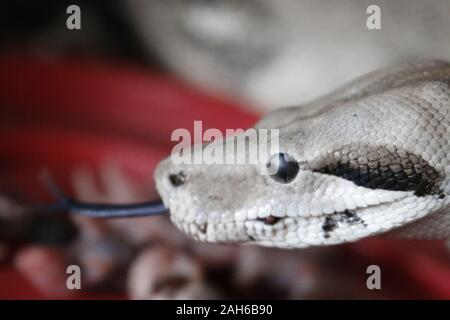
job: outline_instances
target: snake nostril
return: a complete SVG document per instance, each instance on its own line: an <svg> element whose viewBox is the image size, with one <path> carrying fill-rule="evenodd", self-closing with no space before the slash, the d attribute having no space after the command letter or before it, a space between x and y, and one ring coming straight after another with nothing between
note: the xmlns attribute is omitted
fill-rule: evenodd
<svg viewBox="0 0 450 320"><path fill-rule="evenodd" d="M173 186L178 187L186 183L187 178L185 173L181 171L175 174L170 174L169 176L169 180Z"/></svg>

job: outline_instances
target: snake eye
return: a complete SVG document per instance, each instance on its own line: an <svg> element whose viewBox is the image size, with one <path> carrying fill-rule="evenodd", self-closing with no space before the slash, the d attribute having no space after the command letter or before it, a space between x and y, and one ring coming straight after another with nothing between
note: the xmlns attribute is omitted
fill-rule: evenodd
<svg viewBox="0 0 450 320"><path fill-rule="evenodd" d="M283 153L277 153L272 156L270 160L265 166L269 169L274 173L270 176L276 181L282 183L288 183L295 179L297 175L299 170L299 166L297 162L294 158L287 154Z"/></svg>

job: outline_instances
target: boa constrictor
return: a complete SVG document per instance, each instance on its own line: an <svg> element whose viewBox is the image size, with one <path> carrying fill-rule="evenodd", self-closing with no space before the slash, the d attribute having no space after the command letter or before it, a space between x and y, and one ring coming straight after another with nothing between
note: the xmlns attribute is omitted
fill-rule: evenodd
<svg viewBox="0 0 450 320"><path fill-rule="evenodd" d="M155 173L157 188L166 207L170 209L171 219L176 226L193 238L200 241L226 243L251 243L266 246L292 248L343 243L382 233L404 237L446 239L450 237L450 64L443 61L425 61L420 63L406 65L373 72L354 81L349 85L309 105L279 109L264 117L254 128L279 129L279 153L271 156L281 165L275 175L262 175L260 169L268 163L237 165L205 164L174 164L170 157L161 162ZM225 141L213 141L220 145Z"/></svg>

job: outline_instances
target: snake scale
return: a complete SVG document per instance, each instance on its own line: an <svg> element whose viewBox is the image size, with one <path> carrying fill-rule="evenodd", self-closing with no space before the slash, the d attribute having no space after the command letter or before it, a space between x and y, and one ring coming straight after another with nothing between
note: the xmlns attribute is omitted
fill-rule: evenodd
<svg viewBox="0 0 450 320"><path fill-rule="evenodd" d="M443 61L425 61L376 71L362 77L331 94L307 105L277 109L263 117L254 128L279 129L279 152L271 157L282 164L274 175L262 175L259 170L268 163L237 165L203 164L174 164L170 157L160 163L155 173L156 184L165 206L169 208L171 219L176 226L195 240L218 243L245 243L284 248L297 248L344 243L379 234L400 237L438 239L448 239L450 235L450 92L450 64ZM220 145L225 142L218 140L211 143Z"/></svg>

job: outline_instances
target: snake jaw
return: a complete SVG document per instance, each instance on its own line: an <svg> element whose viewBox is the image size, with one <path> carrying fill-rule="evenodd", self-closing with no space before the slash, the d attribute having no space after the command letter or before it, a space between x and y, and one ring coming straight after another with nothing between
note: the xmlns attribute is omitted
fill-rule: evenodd
<svg viewBox="0 0 450 320"><path fill-rule="evenodd" d="M431 212L438 210L442 204L436 203L435 198L431 197L417 200L416 196L410 194L399 200L372 206L317 216L303 217L287 217L279 218L277 223L269 226L259 219L252 222L261 226L255 227L249 235L251 239L248 243L264 246L286 248L301 248L310 246L340 244L340 243L356 241L365 237L381 234L404 226L421 219ZM274 229L278 225L280 230L287 230L287 232L277 235ZM258 229L265 230L264 232L254 232Z"/></svg>

